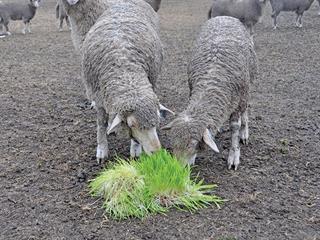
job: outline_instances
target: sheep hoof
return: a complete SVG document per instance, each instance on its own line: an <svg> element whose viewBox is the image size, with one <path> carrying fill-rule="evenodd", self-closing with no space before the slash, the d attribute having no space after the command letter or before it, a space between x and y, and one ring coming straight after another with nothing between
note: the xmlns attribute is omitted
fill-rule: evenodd
<svg viewBox="0 0 320 240"><path fill-rule="evenodd" d="M277 26L275 25L273 28L273 30L277 30Z"/></svg>
<svg viewBox="0 0 320 240"><path fill-rule="evenodd" d="M108 148L103 146L104 145L99 145L97 146L96 157L98 164L101 164L102 160L108 157Z"/></svg>
<svg viewBox="0 0 320 240"><path fill-rule="evenodd" d="M248 139L244 138L240 138L241 143L244 145L248 145Z"/></svg>
<svg viewBox="0 0 320 240"><path fill-rule="evenodd" d="M240 131L240 139L241 143L245 144L243 145L248 145L248 140L249 136L248 131L247 131L244 129Z"/></svg>
<svg viewBox="0 0 320 240"><path fill-rule="evenodd" d="M6 35L10 36L11 34L11 32L6 32Z"/></svg>
<svg viewBox="0 0 320 240"><path fill-rule="evenodd" d="M95 109L96 108L96 104L95 101L92 101L90 107L90 109Z"/></svg>
<svg viewBox="0 0 320 240"><path fill-rule="evenodd" d="M62 32L64 30L61 28L59 28L59 32Z"/></svg>
<svg viewBox="0 0 320 240"><path fill-rule="evenodd" d="M234 169L237 170L238 166L240 163L240 148L235 148L237 149L231 148L229 153L228 162L228 167L229 171L234 165Z"/></svg>

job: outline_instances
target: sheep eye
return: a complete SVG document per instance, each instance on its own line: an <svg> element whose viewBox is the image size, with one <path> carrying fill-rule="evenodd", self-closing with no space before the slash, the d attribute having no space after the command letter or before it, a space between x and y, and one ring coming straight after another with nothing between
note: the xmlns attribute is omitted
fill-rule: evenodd
<svg viewBox="0 0 320 240"><path fill-rule="evenodd" d="M199 141L195 140L191 140L190 144L189 144L191 148L196 149L198 149L199 145Z"/></svg>

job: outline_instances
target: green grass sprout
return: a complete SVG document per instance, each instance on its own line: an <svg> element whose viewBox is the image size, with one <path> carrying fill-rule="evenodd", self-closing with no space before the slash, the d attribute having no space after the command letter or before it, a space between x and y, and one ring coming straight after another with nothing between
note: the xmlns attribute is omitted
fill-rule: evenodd
<svg viewBox="0 0 320 240"><path fill-rule="evenodd" d="M118 158L116 163L111 166L111 168L105 170L89 183L90 191L93 196L101 197L105 200L103 206L108 214L112 217L119 220L131 217L143 218L150 214L157 213L165 213L172 207L182 210L187 210L193 212L212 204L214 204L218 207L225 201L221 198L211 194L216 185L204 185L203 180L199 181L191 179L191 168L183 166L177 159L165 150L161 150L150 156L144 154L137 160L132 160L128 161Z"/></svg>
<svg viewBox="0 0 320 240"><path fill-rule="evenodd" d="M142 217L147 214L148 210L144 205L144 197L142 193L145 185L144 183L143 176L140 175L135 167L127 162L119 159L117 163L115 164L109 169L104 170L97 178L90 182L89 186L91 190L92 196L98 196L102 197L105 201L103 206L108 214L113 217L117 219L124 219L128 216Z"/></svg>

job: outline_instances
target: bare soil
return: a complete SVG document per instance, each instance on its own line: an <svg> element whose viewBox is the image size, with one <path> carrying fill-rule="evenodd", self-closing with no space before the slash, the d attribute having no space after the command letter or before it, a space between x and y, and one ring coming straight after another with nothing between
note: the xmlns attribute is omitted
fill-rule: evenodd
<svg viewBox="0 0 320 240"><path fill-rule="evenodd" d="M251 88L252 96L250 107L250 144L242 147L241 165L238 171L227 171L226 158L230 141L228 128L216 138L223 153L217 155L206 149L199 157L194 172L209 183L218 183L217 194L228 200L220 209L210 207L193 214L174 210L165 215L152 216L142 221L135 219L118 222L105 217L101 208L101 203L89 195L87 182L95 176L103 166L96 165L95 156L95 112L88 108L80 78L79 56L74 53L69 31L58 32L54 11L54 0L46 0L42 5L32 23L33 34L21 35L19 23L11 23L12 36L0 40L0 240L55 239L169 239L202 239L302 239L311 240L320 239L320 34L320 18L317 14L318 8L316 2L303 18L304 27L298 30L294 25L294 13L283 13L279 18L279 30L273 31L269 6L266 17L256 27L255 45L260 63L260 77ZM194 40L201 24L205 21L211 0L164 0L159 14L162 22L162 39L166 49L165 62L158 89L158 93L163 104L178 112L186 106L188 95L186 70ZM110 144L112 157L116 154L129 156L129 138L113 137ZM167 144L165 133L161 132L162 143Z"/></svg>

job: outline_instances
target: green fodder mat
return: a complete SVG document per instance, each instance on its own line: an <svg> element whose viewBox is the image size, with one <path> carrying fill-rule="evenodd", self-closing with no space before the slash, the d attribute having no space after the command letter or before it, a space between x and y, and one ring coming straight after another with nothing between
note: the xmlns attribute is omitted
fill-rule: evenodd
<svg viewBox="0 0 320 240"><path fill-rule="evenodd" d="M172 207L193 212L210 205L214 204L218 207L225 201L211 193L217 185L204 185L202 180L191 180L191 167L183 165L173 156L165 150L161 150L150 156L142 155L138 160L125 160L120 158L108 168L104 170L94 179L90 181L89 185L91 194L94 196L104 198L103 206L107 214L113 218L121 220L131 217L144 218L150 214L167 212Z"/></svg>

